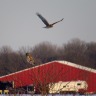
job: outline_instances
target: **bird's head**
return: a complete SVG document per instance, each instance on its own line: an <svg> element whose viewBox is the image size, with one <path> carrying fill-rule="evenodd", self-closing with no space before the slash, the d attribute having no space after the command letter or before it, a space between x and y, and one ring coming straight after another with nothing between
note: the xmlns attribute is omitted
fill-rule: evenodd
<svg viewBox="0 0 96 96"><path fill-rule="evenodd" d="M54 26L50 24L49 26L42 27L44 28L48 28L46 29L51 28Z"/></svg>

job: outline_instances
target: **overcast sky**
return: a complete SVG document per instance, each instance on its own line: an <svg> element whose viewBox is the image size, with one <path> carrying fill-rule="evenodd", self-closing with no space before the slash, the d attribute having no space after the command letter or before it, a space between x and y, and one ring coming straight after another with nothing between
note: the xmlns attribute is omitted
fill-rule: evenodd
<svg viewBox="0 0 96 96"><path fill-rule="evenodd" d="M23 46L26 47L28 46L33 47L38 44L42 42L47 41L57 45L60 46L65 43L66 43L72 39L74 38L78 38L87 42L96 41L96 0L0 0L0 47L7 45L11 47L12 49L17 50L21 47ZM61 19L63 18L65 19L61 22L55 25L53 28L49 29L41 28L45 26L43 22L37 17L36 12L38 12L44 16L48 21L50 23L52 23Z"/></svg>

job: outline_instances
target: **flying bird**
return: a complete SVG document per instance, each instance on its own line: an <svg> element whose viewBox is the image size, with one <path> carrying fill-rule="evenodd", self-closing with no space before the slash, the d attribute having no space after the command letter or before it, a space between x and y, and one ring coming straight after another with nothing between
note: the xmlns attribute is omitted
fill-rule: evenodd
<svg viewBox="0 0 96 96"><path fill-rule="evenodd" d="M46 26L42 28L52 28L53 26L54 25L59 22L60 22L65 18L63 18L60 20L51 24L47 23L49 22L41 15L42 14L36 13L37 15L43 22Z"/></svg>
<svg viewBox="0 0 96 96"><path fill-rule="evenodd" d="M28 63L34 65L35 64L34 59L30 53L26 53L26 59Z"/></svg>

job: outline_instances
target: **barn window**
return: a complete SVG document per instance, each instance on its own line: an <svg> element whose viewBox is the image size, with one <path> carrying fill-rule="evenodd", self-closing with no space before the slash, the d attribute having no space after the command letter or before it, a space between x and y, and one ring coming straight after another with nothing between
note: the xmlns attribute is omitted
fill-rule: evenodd
<svg viewBox="0 0 96 96"><path fill-rule="evenodd" d="M62 86L65 88L67 86Z"/></svg>
<svg viewBox="0 0 96 96"><path fill-rule="evenodd" d="M81 83L77 83L77 85L81 85Z"/></svg>

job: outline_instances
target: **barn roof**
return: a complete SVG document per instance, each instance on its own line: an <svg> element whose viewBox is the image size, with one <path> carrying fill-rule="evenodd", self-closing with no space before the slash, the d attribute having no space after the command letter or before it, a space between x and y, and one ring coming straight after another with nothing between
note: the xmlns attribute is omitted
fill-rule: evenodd
<svg viewBox="0 0 96 96"><path fill-rule="evenodd" d="M56 61L52 61L47 63L41 64L37 66L32 66L34 67L29 68L19 71L6 75L0 77L1 78L5 77L6 76L14 75L14 74L26 71L32 69L42 66L45 66L54 62L58 62L57 63L66 65L77 68L83 70L90 71L88 72L96 73L96 70L91 68L90 68L80 65L66 61L60 60L54 60Z"/></svg>
<svg viewBox="0 0 96 96"><path fill-rule="evenodd" d="M63 64L77 68L91 72L96 73L96 70L91 68L87 67L77 64L66 61L56 61L58 62L62 64Z"/></svg>

